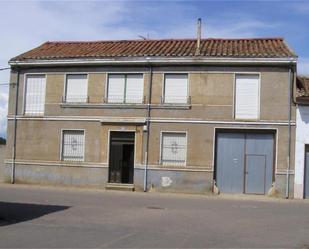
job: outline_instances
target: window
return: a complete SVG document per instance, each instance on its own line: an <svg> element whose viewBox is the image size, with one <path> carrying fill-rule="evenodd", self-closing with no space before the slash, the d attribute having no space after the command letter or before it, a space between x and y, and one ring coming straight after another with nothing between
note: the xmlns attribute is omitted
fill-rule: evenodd
<svg viewBox="0 0 309 249"><path fill-rule="evenodd" d="M109 103L143 103L143 86L144 88L143 79L143 75L141 74L111 74L108 78L108 82L107 99Z"/></svg>
<svg viewBox="0 0 309 249"><path fill-rule="evenodd" d="M187 103L188 101L188 75L186 74L166 74L165 76L164 89L164 97L163 102L166 103Z"/></svg>
<svg viewBox="0 0 309 249"><path fill-rule="evenodd" d="M161 162L164 166L165 165L184 166L186 163L187 141L186 133L174 133L164 132L163 134L162 132L161 151Z"/></svg>
<svg viewBox="0 0 309 249"><path fill-rule="evenodd" d="M25 107L24 111L26 115L42 115L44 114L45 100L46 80L45 75L28 75L26 76L25 97Z"/></svg>
<svg viewBox="0 0 309 249"><path fill-rule="evenodd" d="M260 101L259 84L259 75L236 75L235 100L235 119L259 119L259 105Z"/></svg>
<svg viewBox="0 0 309 249"><path fill-rule="evenodd" d="M83 161L84 159L84 146L85 140L84 131L82 130L64 130L62 133L62 160L65 161Z"/></svg>
<svg viewBox="0 0 309 249"><path fill-rule="evenodd" d="M82 103L87 102L88 97L87 94L87 75L85 74L68 74L66 78L66 94L65 101L68 102L77 102Z"/></svg>

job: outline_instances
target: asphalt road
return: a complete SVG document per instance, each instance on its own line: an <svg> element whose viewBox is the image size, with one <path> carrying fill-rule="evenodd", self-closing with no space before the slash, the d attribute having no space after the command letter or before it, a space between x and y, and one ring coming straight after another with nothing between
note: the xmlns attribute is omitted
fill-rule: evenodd
<svg viewBox="0 0 309 249"><path fill-rule="evenodd" d="M0 247L11 248L175 248L274 248L309 248L309 201L298 201L238 196L212 197L200 195L161 194L155 193L138 193L110 191L86 190L18 185L0 185Z"/></svg>

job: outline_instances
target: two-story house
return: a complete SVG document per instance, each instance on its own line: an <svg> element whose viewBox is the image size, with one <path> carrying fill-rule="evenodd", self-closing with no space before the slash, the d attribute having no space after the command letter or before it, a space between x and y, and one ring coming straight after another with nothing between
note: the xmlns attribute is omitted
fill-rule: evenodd
<svg viewBox="0 0 309 249"><path fill-rule="evenodd" d="M284 194L293 193L294 163L295 107L291 99L296 69L297 57L282 38L258 38L254 39L202 39L134 40L78 42L48 42L10 60L11 70L11 84L9 97L7 157L4 171L7 181L28 183L78 185L144 190L192 192L211 192L214 188L224 193Z"/></svg>

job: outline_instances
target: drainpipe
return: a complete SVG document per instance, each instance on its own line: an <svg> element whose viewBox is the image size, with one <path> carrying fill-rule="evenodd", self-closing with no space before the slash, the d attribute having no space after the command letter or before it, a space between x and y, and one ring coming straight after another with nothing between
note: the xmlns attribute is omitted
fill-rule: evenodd
<svg viewBox="0 0 309 249"><path fill-rule="evenodd" d="M19 69L17 69L17 77L16 88L15 105L14 122L14 126L13 143L13 156L11 172L11 184L14 184L15 182L15 171L16 149L16 143L17 125L17 121L18 107L18 103L19 85L19 78L20 76Z"/></svg>
<svg viewBox="0 0 309 249"><path fill-rule="evenodd" d="M291 97L292 92L293 82L294 74L292 79L292 74L291 69L292 71L292 66L290 66L289 71L289 88L288 93L289 99L288 104L289 102L288 125L288 152L287 163L286 182L286 191L285 196L287 200L289 197L289 190L290 186L289 182L290 174L291 154L291 114L292 96Z"/></svg>
<svg viewBox="0 0 309 249"><path fill-rule="evenodd" d="M151 65L150 64L149 72L149 76L148 95L147 111L146 126L146 130L147 134L146 141L145 160L144 175L144 192L147 192L147 180L148 174L147 176L148 170L148 157L149 145L150 129L151 105L152 86L153 69Z"/></svg>

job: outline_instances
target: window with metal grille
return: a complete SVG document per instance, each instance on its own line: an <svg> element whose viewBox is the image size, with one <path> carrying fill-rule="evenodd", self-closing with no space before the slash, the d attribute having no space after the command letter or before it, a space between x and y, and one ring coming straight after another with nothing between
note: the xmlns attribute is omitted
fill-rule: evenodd
<svg viewBox="0 0 309 249"><path fill-rule="evenodd" d="M260 96L259 75L249 75L243 74L245 75L236 75L235 90L235 119L259 119L260 100Z"/></svg>
<svg viewBox="0 0 309 249"><path fill-rule="evenodd" d="M108 78L108 82L107 99L108 103L143 103L143 89L144 91L143 74L110 74Z"/></svg>
<svg viewBox="0 0 309 249"><path fill-rule="evenodd" d="M184 103L182 104L188 103L188 75L186 74L165 74L164 91L163 103Z"/></svg>
<svg viewBox="0 0 309 249"><path fill-rule="evenodd" d="M28 115L44 115L45 103L46 81L45 75L27 75L26 78L25 85L26 83L25 90L24 114Z"/></svg>
<svg viewBox="0 0 309 249"><path fill-rule="evenodd" d="M161 151L161 163L164 165L185 166L186 162L187 144L187 140L186 133L176 133L164 132L163 134L162 132Z"/></svg>
<svg viewBox="0 0 309 249"><path fill-rule="evenodd" d="M65 161L83 161L84 159L84 146L85 140L84 131L82 130L63 130L62 135L62 160Z"/></svg>
<svg viewBox="0 0 309 249"><path fill-rule="evenodd" d="M75 102L82 103L87 102L88 98L87 91L87 75L85 74L68 74L66 78L66 92L65 101L68 102Z"/></svg>

